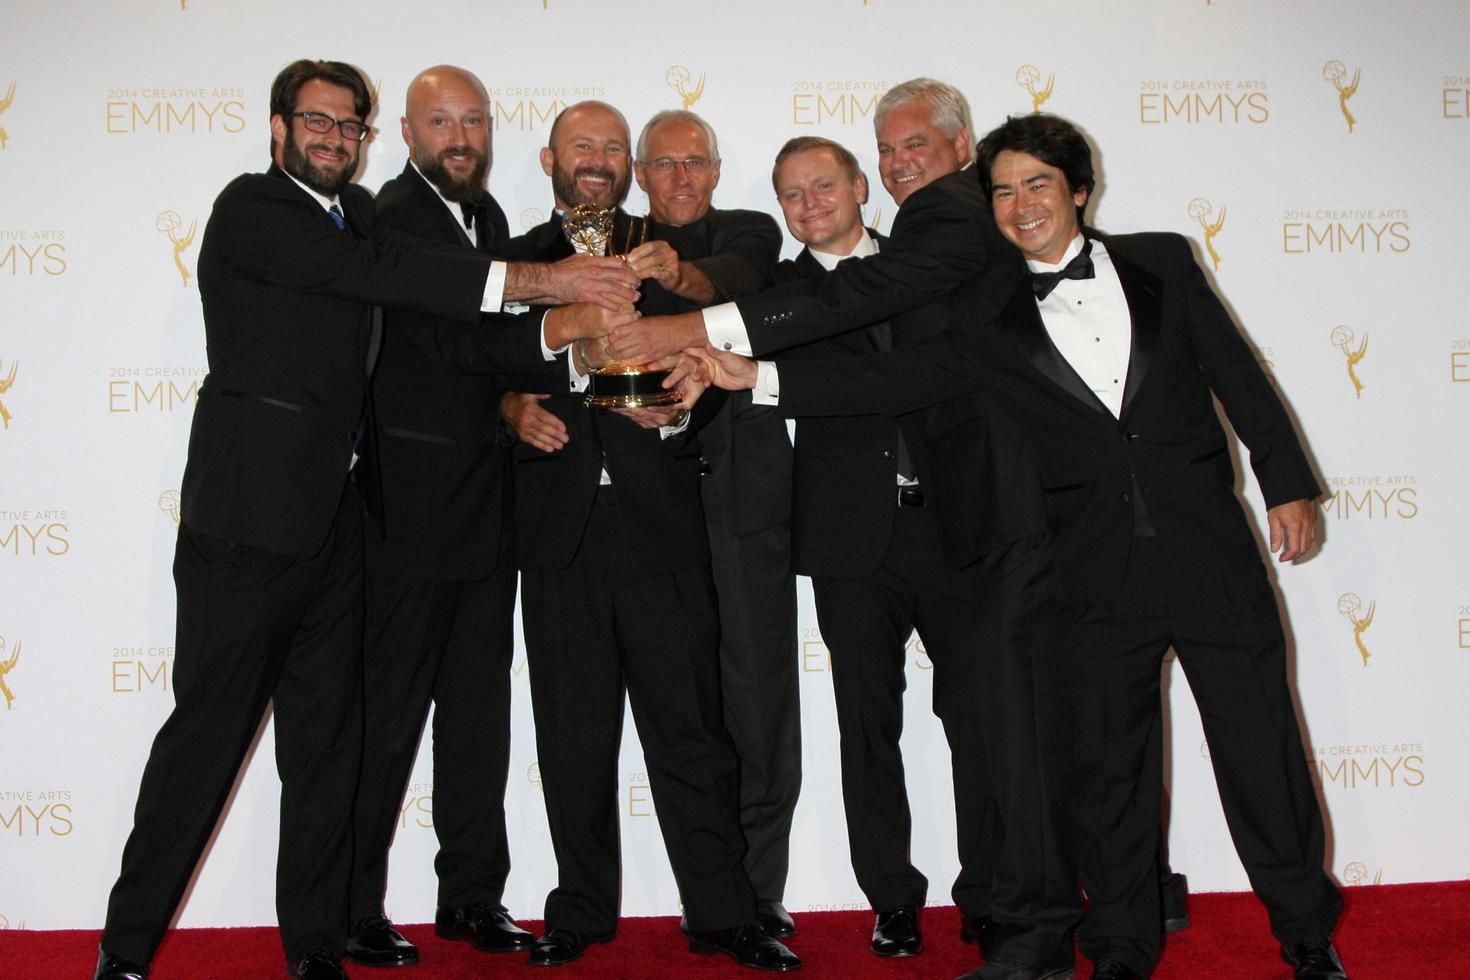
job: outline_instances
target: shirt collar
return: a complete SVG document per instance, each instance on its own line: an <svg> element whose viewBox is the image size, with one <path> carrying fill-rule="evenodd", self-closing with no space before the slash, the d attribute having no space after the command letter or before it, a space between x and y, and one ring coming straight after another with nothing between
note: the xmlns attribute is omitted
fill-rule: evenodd
<svg viewBox="0 0 1470 980"><path fill-rule="evenodd" d="M454 202L447 199L435 184L423 175L415 163L411 159L407 162L431 190L442 202L454 220L462 226L464 218L462 209L459 202Z"/></svg>
<svg viewBox="0 0 1470 980"><path fill-rule="evenodd" d="M839 254L807 248L811 255L828 271L832 271L838 263L848 258L863 258L877 253L878 249L876 240L870 235L865 232L853 249L847 254Z"/></svg>
<svg viewBox="0 0 1470 980"><path fill-rule="evenodd" d="M319 193L282 168L283 173L320 204L323 210L330 211L333 206L341 207L337 197L328 198Z"/></svg>
<svg viewBox="0 0 1470 980"><path fill-rule="evenodd" d="M1058 263L1053 264L1027 259L1026 263L1031 272L1038 273L1059 271L1081 252L1086 237L1079 229L1079 233L1071 240ZM1094 239L1093 243L1092 256L1107 254L1101 243Z"/></svg>

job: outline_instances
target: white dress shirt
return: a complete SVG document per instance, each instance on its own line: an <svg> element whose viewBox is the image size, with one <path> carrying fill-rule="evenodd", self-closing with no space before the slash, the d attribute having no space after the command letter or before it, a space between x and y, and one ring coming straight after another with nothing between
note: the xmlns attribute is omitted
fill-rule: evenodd
<svg viewBox="0 0 1470 980"><path fill-rule="evenodd" d="M1062 279L1038 306L1047 333L1060 353L1115 417L1120 415L1131 346L1131 322L1127 301L1113 263L1101 241L1093 240L1090 254L1094 265L1094 278L1081 280ZM1028 260L1026 265L1034 272L1057 272L1081 251L1085 239L1080 234L1072 240L1059 263L1051 264Z"/></svg>

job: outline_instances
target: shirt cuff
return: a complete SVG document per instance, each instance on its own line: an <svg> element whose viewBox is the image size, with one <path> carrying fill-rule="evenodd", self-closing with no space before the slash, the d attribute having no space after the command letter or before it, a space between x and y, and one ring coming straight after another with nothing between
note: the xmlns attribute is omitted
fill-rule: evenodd
<svg viewBox="0 0 1470 980"><path fill-rule="evenodd" d="M771 361L758 361L755 384L752 390L752 404L759 405L779 405L780 384L778 372L776 363Z"/></svg>
<svg viewBox="0 0 1470 980"><path fill-rule="evenodd" d="M567 344L555 349L549 348L546 341L546 316L548 311L542 311L541 316L541 321L537 329L539 343L543 359L549 362L555 360L557 355L568 351L571 345ZM567 361L570 365L570 355Z"/></svg>
<svg viewBox="0 0 1470 980"><path fill-rule="evenodd" d="M585 392L590 384L590 375L579 374L574 361L575 353L568 350L566 360L569 391L575 393Z"/></svg>
<svg viewBox="0 0 1470 980"><path fill-rule="evenodd" d="M481 312L492 313L500 312L503 306L506 277L506 262L495 261L491 263L487 277L481 307Z"/></svg>
<svg viewBox="0 0 1470 980"><path fill-rule="evenodd" d="M685 411L682 420L676 424L661 426L659 429L661 439L666 439L682 433L687 430L690 424L691 413Z"/></svg>
<svg viewBox="0 0 1470 980"><path fill-rule="evenodd" d="M728 302L704 309L702 313L705 329L711 345L716 348L747 356L751 355L752 350L745 324L736 303Z"/></svg>

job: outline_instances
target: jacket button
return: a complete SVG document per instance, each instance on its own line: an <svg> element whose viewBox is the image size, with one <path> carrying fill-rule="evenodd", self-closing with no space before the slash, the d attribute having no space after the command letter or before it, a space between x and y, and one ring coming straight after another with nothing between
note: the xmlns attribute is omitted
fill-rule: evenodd
<svg viewBox="0 0 1470 980"><path fill-rule="evenodd" d="M1130 502L1131 498L1129 493L1125 491L1120 494L1120 499L1124 502Z"/></svg>
<svg viewBox="0 0 1470 980"><path fill-rule="evenodd" d="M894 459L894 453L890 451L885 450L882 454L885 459Z"/></svg>

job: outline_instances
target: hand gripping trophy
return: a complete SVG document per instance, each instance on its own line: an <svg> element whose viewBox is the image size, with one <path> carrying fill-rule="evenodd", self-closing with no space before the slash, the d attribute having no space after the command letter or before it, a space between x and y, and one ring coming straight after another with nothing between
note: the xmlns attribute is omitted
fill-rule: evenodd
<svg viewBox="0 0 1470 980"><path fill-rule="evenodd" d="M610 361L590 372L587 405L596 408L626 408L673 404L681 399L677 390L665 390L661 384L669 375L668 370L650 370L643 366ZM613 251L618 223L615 209L589 204L578 204L565 214L563 220L563 234L578 253L596 255L623 255L647 240L649 222L647 218L630 218L621 235L621 248Z"/></svg>

